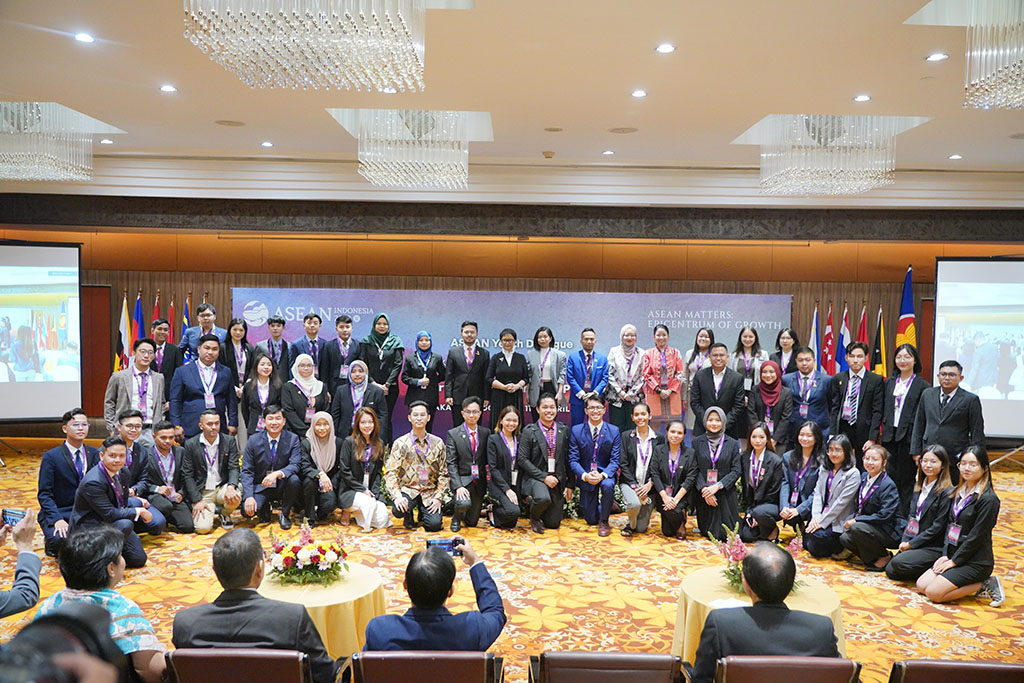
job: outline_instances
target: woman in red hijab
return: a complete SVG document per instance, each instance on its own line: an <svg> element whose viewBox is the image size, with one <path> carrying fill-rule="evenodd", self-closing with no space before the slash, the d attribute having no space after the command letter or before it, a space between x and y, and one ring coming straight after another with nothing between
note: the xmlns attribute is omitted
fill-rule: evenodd
<svg viewBox="0 0 1024 683"><path fill-rule="evenodd" d="M762 363L760 370L760 382L752 389L747 405L748 424L754 425L761 421L768 426L770 433L769 450L779 453L785 453L788 449L790 420L793 404L792 391L783 385L780 366L774 360Z"/></svg>

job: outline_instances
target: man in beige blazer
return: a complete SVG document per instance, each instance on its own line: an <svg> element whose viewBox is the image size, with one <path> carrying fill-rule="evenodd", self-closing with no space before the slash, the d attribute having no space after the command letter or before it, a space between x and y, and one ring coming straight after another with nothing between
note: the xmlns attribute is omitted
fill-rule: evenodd
<svg viewBox="0 0 1024 683"><path fill-rule="evenodd" d="M156 344L151 338L142 338L133 343L133 361L130 367L112 374L108 382L104 399L104 417L108 431L113 435L119 434L117 418L124 410L137 409L143 414L143 431L136 441L144 446L153 447L152 425L162 420L164 416L164 375L151 370L150 366L155 356Z"/></svg>

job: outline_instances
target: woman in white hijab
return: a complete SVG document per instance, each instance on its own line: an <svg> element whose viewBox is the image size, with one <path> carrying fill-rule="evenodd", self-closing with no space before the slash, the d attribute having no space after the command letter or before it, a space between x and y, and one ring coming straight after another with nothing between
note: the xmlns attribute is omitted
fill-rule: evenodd
<svg viewBox="0 0 1024 683"><path fill-rule="evenodd" d="M314 414L311 425L301 441L302 455L300 475L306 519L310 527L326 523L337 505L338 480L341 470L339 452L343 441L335 437L333 419L329 412L321 411Z"/></svg>
<svg viewBox="0 0 1024 683"><path fill-rule="evenodd" d="M608 355L609 371L609 379L606 392L606 398L610 405L610 421L623 433L635 428L632 418L633 407L638 402L643 401L642 357L645 351L637 345L637 328L631 324L625 324L620 331L620 345L612 347Z"/></svg>
<svg viewBox="0 0 1024 683"><path fill-rule="evenodd" d="M329 405L325 384L315 377L313 358L308 354L299 354L292 365L293 378L281 388L281 404L286 422L286 428L301 438L305 435L311 426L312 419L315 413L327 410Z"/></svg>

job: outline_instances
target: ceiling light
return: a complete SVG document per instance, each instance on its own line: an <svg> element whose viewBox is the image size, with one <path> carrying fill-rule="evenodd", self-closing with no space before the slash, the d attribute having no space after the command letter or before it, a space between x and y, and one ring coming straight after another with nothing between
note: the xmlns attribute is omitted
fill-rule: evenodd
<svg viewBox="0 0 1024 683"><path fill-rule="evenodd" d="M245 125L245 123L240 121L232 120L214 120L214 124L229 127L241 127Z"/></svg>
<svg viewBox="0 0 1024 683"><path fill-rule="evenodd" d="M948 54L941 52L937 52L929 55L926 59L926 61L933 62L943 61L949 58Z"/></svg>
<svg viewBox="0 0 1024 683"><path fill-rule="evenodd" d="M110 145L113 144L113 140L112 140L108 138L105 138L100 140L100 144L106 145Z"/></svg>
<svg viewBox="0 0 1024 683"><path fill-rule="evenodd" d="M261 144L262 147L269 148L273 147L273 143L269 141L263 141Z"/></svg>
<svg viewBox="0 0 1024 683"><path fill-rule="evenodd" d="M385 94L395 94L399 91L393 87L388 87L382 88L381 92Z"/></svg>
<svg viewBox="0 0 1024 683"><path fill-rule="evenodd" d="M629 134L634 133L638 131L638 129L634 127L616 127L614 128L610 128L608 131L614 134Z"/></svg>
<svg viewBox="0 0 1024 683"><path fill-rule="evenodd" d="M854 97L853 100L860 103L867 102L871 100L870 95L866 94L859 94Z"/></svg>
<svg viewBox="0 0 1024 683"><path fill-rule="evenodd" d="M643 98L647 96L647 91L642 89L636 89L631 93L634 98Z"/></svg>
<svg viewBox="0 0 1024 683"><path fill-rule="evenodd" d="M553 127L545 127L543 131L548 132L554 133L561 132L564 130L562 127L551 126Z"/></svg>
<svg viewBox="0 0 1024 683"><path fill-rule="evenodd" d="M604 150L602 153L602 155L614 155L615 152L612 150Z"/></svg>
<svg viewBox="0 0 1024 683"><path fill-rule="evenodd" d="M74 36L77 41L85 43L93 43L95 40L91 35L83 32L84 33L78 33Z"/></svg>
<svg viewBox="0 0 1024 683"><path fill-rule="evenodd" d="M656 47L656 51L661 54L669 54L675 51L676 49L675 45L666 42L660 44Z"/></svg>
<svg viewBox="0 0 1024 683"><path fill-rule="evenodd" d="M958 154L953 154L948 157L951 160L959 160L963 159L962 155Z"/></svg>
<svg viewBox="0 0 1024 683"><path fill-rule="evenodd" d="M170 84L165 84L160 87L160 91L167 93L173 93L177 91L176 87Z"/></svg>

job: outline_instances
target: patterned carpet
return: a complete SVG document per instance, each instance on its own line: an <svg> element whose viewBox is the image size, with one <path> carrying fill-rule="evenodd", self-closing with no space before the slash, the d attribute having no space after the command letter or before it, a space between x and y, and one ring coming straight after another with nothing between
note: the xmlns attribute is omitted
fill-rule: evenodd
<svg viewBox="0 0 1024 683"><path fill-rule="evenodd" d="M693 538L681 543L651 532L625 540L616 532L602 540L581 521L569 521L558 531L536 536L521 525L517 530L468 529L466 535L485 559L501 590L510 620L492 651L504 656L507 680L525 681L528 656L547 649L613 650L667 652L671 647L680 579L693 569L722 563L711 542ZM1015 463L997 467L994 480L1003 503L996 538L996 571L1003 579L1008 601L1000 608L991 608L986 601L968 597L956 605L936 606L880 574L870 574L846 564L798 556L798 574L815 576L832 586L842 598L848 656L863 663L865 681L885 681L893 661L908 658L951 658L1006 661L1024 661L1024 474ZM139 603L169 647L173 617L178 610L215 598L220 591L210 565L210 549L220 530L207 537L172 534L144 541L151 560L146 568L129 571L118 590ZM409 604L401 584L405 563L428 535L395 528L363 535L354 524L345 531L350 560L375 567L384 576L390 611L403 612ZM6 458L8 468L0 471L4 506L34 506L39 451ZM449 606L456 612L472 607L475 596L463 565ZM44 559L43 598L64 586L54 559ZM9 639L35 612L0 620L0 642ZM0 553L0 583L7 584L13 575L16 554L9 548ZM625 525L625 514L612 518L613 527ZM258 529L265 539L269 526ZM41 555L41 533L36 540Z"/></svg>

